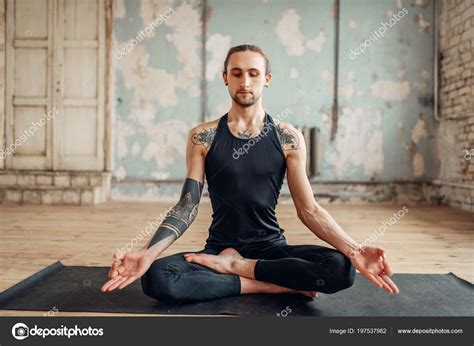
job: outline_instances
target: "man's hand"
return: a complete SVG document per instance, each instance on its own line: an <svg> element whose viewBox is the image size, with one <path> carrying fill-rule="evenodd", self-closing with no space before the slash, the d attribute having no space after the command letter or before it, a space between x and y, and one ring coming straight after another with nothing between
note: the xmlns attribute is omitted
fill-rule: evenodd
<svg viewBox="0 0 474 346"><path fill-rule="evenodd" d="M113 257L113 262L108 275L110 280L103 285L101 289L102 292L109 292L117 288L121 289L127 286L145 274L153 262L153 260L147 253L145 249L138 252L122 254L118 256L115 253Z"/></svg>
<svg viewBox="0 0 474 346"><path fill-rule="evenodd" d="M388 276L394 275L387 261L386 251L380 247L376 247L366 246L358 252L350 256L351 261L355 268L377 286L384 289L391 294L394 293L399 295L399 289Z"/></svg>

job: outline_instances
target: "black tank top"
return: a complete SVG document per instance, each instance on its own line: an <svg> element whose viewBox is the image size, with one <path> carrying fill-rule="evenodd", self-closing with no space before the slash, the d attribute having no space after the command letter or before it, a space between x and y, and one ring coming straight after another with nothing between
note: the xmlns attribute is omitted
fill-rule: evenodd
<svg viewBox="0 0 474 346"><path fill-rule="evenodd" d="M277 243L287 243L283 233L277 221L275 209L286 170L286 160L278 138L273 120L266 112L264 120L265 124L258 136L248 139L238 138L232 134L228 126L228 112L219 119L214 139L205 159L205 171L209 194L213 211L206 247L216 247L220 248L233 247L239 251L264 249Z"/></svg>

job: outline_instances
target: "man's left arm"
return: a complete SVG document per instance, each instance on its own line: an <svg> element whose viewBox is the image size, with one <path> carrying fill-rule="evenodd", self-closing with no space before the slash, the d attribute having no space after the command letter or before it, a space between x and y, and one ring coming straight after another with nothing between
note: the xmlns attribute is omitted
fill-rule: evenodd
<svg viewBox="0 0 474 346"><path fill-rule="evenodd" d="M365 276L377 286L386 290L390 293L398 293L398 287L387 277L393 274L387 261L386 251L381 247L366 247L362 248L360 243L351 238L337 223L331 215L316 202L309 180L306 174L306 149L303 135L290 124L278 126L280 140L283 150L287 152L287 181L299 218L317 237L325 241L349 258L358 271Z"/></svg>
<svg viewBox="0 0 474 346"><path fill-rule="evenodd" d="M316 202L310 183L306 174L306 149L303 136L299 131L288 129L295 138L294 142L298 144L291 147L283 147L287 153L287 179L290 191L296 208L297 214L302 223L306 226L319 238L327 242L349 258L351 253L355 253L360 250L361 245L347 234L337 223L329 213Z"/></svg>

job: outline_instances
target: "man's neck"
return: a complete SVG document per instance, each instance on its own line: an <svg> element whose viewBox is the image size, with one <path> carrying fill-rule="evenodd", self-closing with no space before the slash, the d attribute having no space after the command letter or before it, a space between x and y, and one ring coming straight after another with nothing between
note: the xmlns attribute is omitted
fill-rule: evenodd
<svg viewBox="0 0 474 346"><path fill-rule="evenodd" d="M265 112L261 104L256 105L247 107L243 107L239 105L233 103L232 108L228 111L230 118L238 124L242 124L248 126L248 125L262 123L264 120Z"/></svg>

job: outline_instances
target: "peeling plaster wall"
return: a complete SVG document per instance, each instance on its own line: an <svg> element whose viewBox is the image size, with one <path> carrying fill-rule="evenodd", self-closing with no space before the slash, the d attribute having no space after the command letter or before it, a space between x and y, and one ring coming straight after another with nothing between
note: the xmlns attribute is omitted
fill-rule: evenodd
<svg viewBox="0 0 474 346"><path fill-rule="evenodd" d="M134 198L151 199L178 194L181 184L145 184L149 180L179 180L185 177L185 145L187 131L204 119L214 119L224 114L230 107L230 98L220 76L224 57L230 47L244 43L260 45L267 53L272 64L273 80L264 93L264 107L274 118L289 108L292 112L285 120L297 126L318 126L321 130L324 157L318 182L360 182L431 181L437 174L433 141L432 80L432 1L387 0L341 1L338 90L339 100L339 117L335 140L331 141L331 110L334 95L335 59L334 1L326 0L315 1L305 0L293 1L273 0L207 1L205 63L201 56L203 27L201 19L202 5L201 1L184 1L121 0L115 2L114 17L115 47L121 47L154 19L172 6L176 12L157 29L153 35L137 45L130 54L115 62L115 67L114 176L130 183L114 184L113 199ZM367 48L364 53L352 59L350 53L404 7L408 13ZM205 67L206 93L201 89L202 63ZM201 105L203 95L207 95L207 112L203 115ZM139 184L131 183L138 178Z"/></svg>
<svg viewBox="0 0 474 346"><path fill-rule="evenodd" d="M433 89L432 71L433 67L432 22L432 2L422 1L389 1L371 0L362 2L342 1L341 18L339 73L339 101L342 112L334 145L328 148L325 164L328 177L345 180L400 181L430 181L435 175L433 144L433 113L432 109ZM363 54L351 54L368 38L367 47ZM419 18L423 18L422 25Z"/></svg>
<svg viewBox="0 0 474 346"><path fill-rule="evenodd" d="M219 39L224 46L217 52L214 46L207 47L207 55L213 59L207 65L207 70L216 71L207 75L208 95L208 111L207 118L215 118L225 113L231 105L231 101L220 74L226 53L230 47L245 43L252 43L262 47L269 57L273 75L269 88L264 91L264 107L269 114L276 117L289 108L293 112L285 120L297 125L317 126L330 118L324 111L331 106L332 98L331 78L334 67L334 27L332 1L325 0L321 1L252 1L248 0L223 2L218 0L208 0L211 15L207 23L208 41ZM238 14L246 13L245 26L242 17Z"/></svg>
<svg viewBox="0 0 474 346"><path fill-rule="evenodd" d="M123 0L115 2L114 17L115 43L114 49L116 81L115 86L115 98L116 102L114 128L114 177L119 180L164 180L181 179L186 176L185 157L187 132L201 121L201 53L202 25L201 16L202 6L200 1L181 1ZM114 184L113 199L130 198L151 199L177 192L158 188L156 184L144 184ZM117 49L123 48L152 22L156 20L172 7L173 13L125 55L115 54Z"/></svg>

